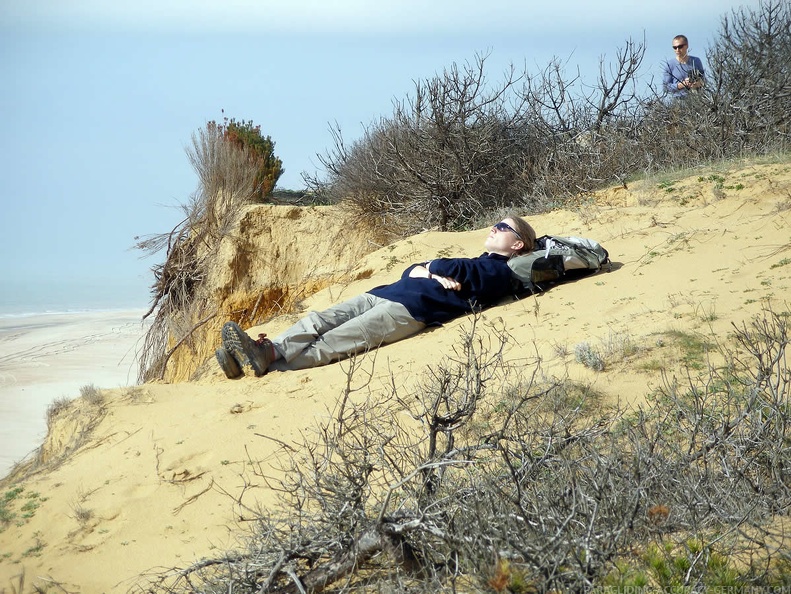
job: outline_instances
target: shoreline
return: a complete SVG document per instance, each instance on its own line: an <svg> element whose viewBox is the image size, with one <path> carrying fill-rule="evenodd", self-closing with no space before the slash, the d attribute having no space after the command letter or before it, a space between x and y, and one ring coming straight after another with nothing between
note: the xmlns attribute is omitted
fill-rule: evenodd
<svg viewBox="0 0 791 594"><path fill-rule="evenodd" d="M27 311L22 309L18 311L4 311L0 308L0 331L2 331L2 322L6 320L19 318L42 317L61 315L65 316L76 315L107 314L135 314L139 313L140 317L148 309L144 307L73 307L75 308L51 309Z"/></svg>
<svg viewBox="0 0 791 594"><path fill-rule="evenodd" d="M111 309L66 312L48 312L25 314L0 315L0 477L6 476L15 464L26 459L40 447L47 434L46 416L49 406L59 398L73 399L80 396L80 387L91 385L105 389L136 385L137 349L146 331L141 319L145 309Z"/></svg>

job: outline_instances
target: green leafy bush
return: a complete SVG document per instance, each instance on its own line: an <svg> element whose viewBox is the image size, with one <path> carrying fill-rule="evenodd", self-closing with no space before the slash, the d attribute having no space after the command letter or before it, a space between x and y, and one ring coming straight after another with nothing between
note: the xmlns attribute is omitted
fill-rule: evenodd
<svg viewBox="0 0 791 594"><path fill-rule="evenodd" d="M252 121L238 121L233 118L224 118L222 125L212 121L208 122L207 127L216 129L224 139L244 150L250 160L256 167L254 198L263 201L271 194L279 178L285 171L282 166L282 161L274 153L275 144L270 137L262 134L260 125L254 125Z"/></svg>

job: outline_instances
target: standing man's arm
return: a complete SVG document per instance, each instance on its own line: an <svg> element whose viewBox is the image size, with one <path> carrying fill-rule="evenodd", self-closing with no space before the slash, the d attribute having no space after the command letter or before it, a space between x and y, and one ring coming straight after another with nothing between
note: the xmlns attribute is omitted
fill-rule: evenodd
<svg viewBox="0 0 791 594"><path fill-rule="evenodd" d="M673 69L670 63L667 60L664 65L663 80L663 85L666 91L670 93L674 93L678 91L678 84L679 82L676 78L673 72Z"/></svg>

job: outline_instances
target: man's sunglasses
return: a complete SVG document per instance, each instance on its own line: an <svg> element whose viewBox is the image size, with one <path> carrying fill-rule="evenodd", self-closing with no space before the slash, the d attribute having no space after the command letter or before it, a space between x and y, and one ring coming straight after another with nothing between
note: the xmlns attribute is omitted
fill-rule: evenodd
<svg viewBox="0 0 791 594"><path fill-rule="evenodd" d="M686 47L687 44L681 44L679 45L675 45L671 47L675 50L676 50L680 49L684 47Z"/></svg>
<svg viewBox="0 0 791 594"><path fill-rule="evenodd" d="M499 231L504 232L509 231L515 234L518 239L522 240L521 235L514 229L506 223L501 221L492 226Z"/></svg>

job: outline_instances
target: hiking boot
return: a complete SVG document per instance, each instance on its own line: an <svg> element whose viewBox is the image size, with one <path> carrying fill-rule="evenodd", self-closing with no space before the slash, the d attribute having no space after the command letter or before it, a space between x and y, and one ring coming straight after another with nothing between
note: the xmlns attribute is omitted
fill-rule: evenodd
<svg viewBox="0 0 791 594"><path fill-rule="evenodd" d="M239 363L233 356L230 351L223 347L220 347L215 352L215 356L221 368L228 379L235 379L243 375L243 372Z"/></svg>
<svg viewBox="0 0 791 594"><path fill-rule="evenodd" d="M260 377L267 372L269 364L275 359L274 344L262 334L257 341L253 339L234 322L227 322L222 329L222 336L223 346L241 366L249 364L253 369L256 376Z"/></svg>

